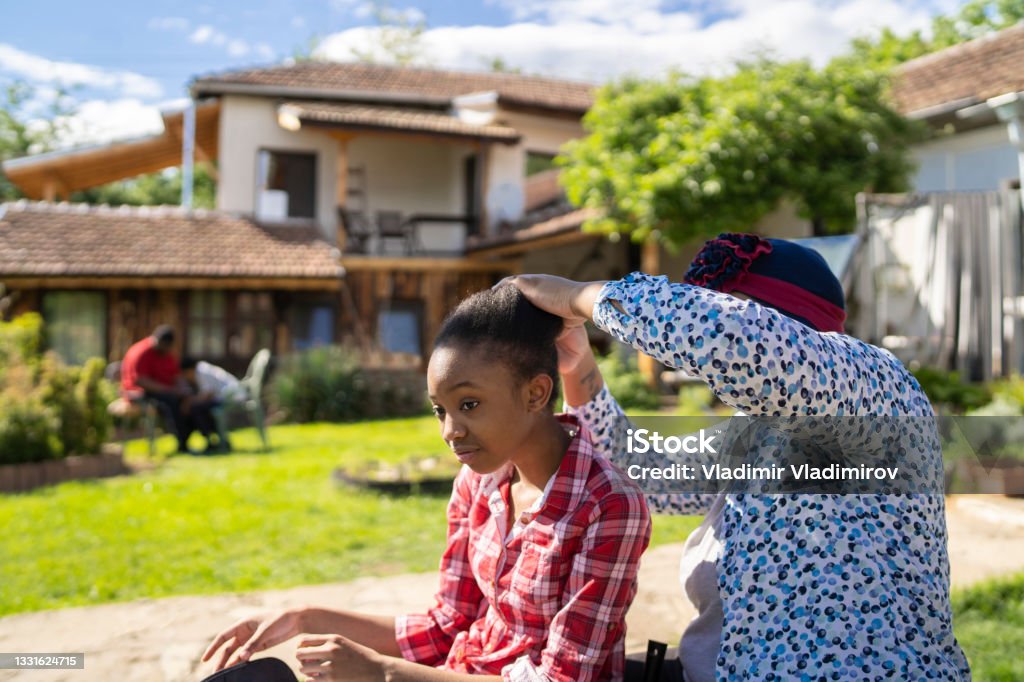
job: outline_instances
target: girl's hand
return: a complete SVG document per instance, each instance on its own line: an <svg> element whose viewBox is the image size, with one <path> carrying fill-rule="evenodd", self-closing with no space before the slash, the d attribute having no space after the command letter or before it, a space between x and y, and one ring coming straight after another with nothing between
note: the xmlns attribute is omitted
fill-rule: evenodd
<svg viewBox="0 0 1024 682"><path fill-rule="evenodd" d="M301 610L285 610L242 620L223 631L217 636L204 653L201 660L206 663L221 646L225 645L215 669L218 671L235 664L249 660L252 654L266 649L292 638L301 632Z"/></svg>
<svg viewBox="0 0 1024 682"><path fill-rule="evenodd" d="M380 654L370 648L356 643L340 635L316 635L305 637L300 641L296 656L301 665L300 672L318 680L335 681L335 680L375 682L385 678Z"/></svg>

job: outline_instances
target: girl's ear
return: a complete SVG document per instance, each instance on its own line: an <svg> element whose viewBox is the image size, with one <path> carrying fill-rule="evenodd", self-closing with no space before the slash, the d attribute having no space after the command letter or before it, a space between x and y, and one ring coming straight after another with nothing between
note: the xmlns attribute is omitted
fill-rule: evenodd
<svg viewBox="0 0 1024 682"><path fill-rule="evenodd" d="M526 384L527 410L533 412L543 410L547 410L548 406L554 386L554 382L552 378L546 374L537 374Z"/></svg>

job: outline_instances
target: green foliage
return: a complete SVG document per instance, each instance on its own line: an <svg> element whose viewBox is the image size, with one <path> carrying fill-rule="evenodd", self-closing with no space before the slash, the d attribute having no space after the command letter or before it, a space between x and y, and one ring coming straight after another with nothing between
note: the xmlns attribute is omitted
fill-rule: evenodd
<svg viewBox="0 0 1024 682"><path fill-rule="evenodd" d="M995 400L1001 400L1016 409L1018 414L1024 414L1024 377L1019 375L1008 378L999 380L991 384L990 389Z"/></svg>
<svg viewBox="0 0 1024 682"><path fill-rule="evenodd" d="M30 154L42 153L53 149L67 126L68 117L74 112L67 105L66 92L60 88L44 107L34 106L36 90L24 81L3 79L0 84L0 162ZM7 178L0 167L0 202L22 198L22 193Z"/></svg>
<svg viewBox="0 0 1024 682"><path fill-rule="evenodd" d="M984 406L992 401L992 391L983 384L972 384L963 382L958 372L929 367L923 367L913 371L914 376L937 411L943 413L961 414Z"/></svg>
<svg viewBox="0 0 1024 682"><path fill-rule="evenodd" d="M1019 654L1024 648L1024 573L1011 577L985 582L952 594L953 620L956 636L970 662L974 681L1007 681L1024 679L1024 659Z"/></svg>
<svg viewBox="0 0 1024 682"><path fill-rule="evenodd" d="M112 385L104 379L105 364L101 358L90 358L83 367L64 366L54 354L47 354L44 359L40 385L38 390L42 403L55 412L59 424L57 432L65 454L91 454L99 452L112 427L112 421L106 410L107 405L117 396Z"/></svg>
<svg viewBox="0 0 1024 682"><path fill-rule="evenodd" d="M165 171L144 175L72 193L70 201L93 204L106 204L111 206L128 205L134 206L151 205L177 205L181 202L182 176L178 168ZM212 209L216 207L216 183L207 164L199 163L195 166L193 189L193 207Z"/></svg>
<svg viewBox="0 0 1024 682"><path fill-rule="evenodd" d="M44 330L41 318L33 312L6 323L0 322L0 464L39 461L71 454L96 454L110 432L113 422L105 407L115 398L115 388L104 379L105 364L101 358L91 358L83 367L65 366L54 353L41 354L44 336Z"/></svg>
<svg viewBox="0 0 1024 682"><path fill-rule="evenodd" d="M954 15L934 17L929 33L918 29L905 36L897 35L892 29L886 28L876 35L860 37L852 41L850 53L840 58L843 62L865 65L878 70L888 70L906 61L1007 28L1024 19L1024 3L1020 0L973 0L962 5Z"/></svg>
<svg viewBox="0 0 1024 682"><path fill-rule="evenodd" d="M655 411L661 407L660 394L648 384L646 379L638 370L635 354L624 359L619 353L613 353L607 357L599 359L598 363L601 373L610 392L623 408L645 411Z"/></svg>
<svg viewBox="0 0 1024 682"><path fill-rule="evenodd" d="M43 318L37 313L27 313L16 318L9 322L0 321L0 385L3 385L8 369L15 367L26 367L33 373L38 367L45 340Z"/></svg>
<svg viewBox="0 0 1024 682"><path fill-rule="evenodd" d="M589 136L567 144L560 160L568 196L574 204L598 209L602 216L591 221L590 227L607 232L630 233L635 241L654 239L676 244L725 231L745 230L785 199L793 200L800 214L828 231L848 230L855 222L854 194L866 190L885 192L905 190L911 167L906 148L921 135L921 128L898 115L885 98L886 79L871 70L836 65L818 70L805 61L783 63L760 59L739 66L733 75L721 78L692 78L678 73L660 81L624 80L602 88L584 120Z"/></svg>
<svg viewBox="0 0 1024 682"><path fill-rule="evenodd" d="M63 454L63 448L57 435L60 425L59 418L52 408L44 404L37 393L24 394L19 390L8 388L0 392L0 465L41 461L58 458Z"/></svg>
<svg viewBox="0 0 1024 682"><path fill-rule="evenodd" d="M707 385L702 383L685 383L679 387L676 410L679 415L686 416L702 416L711 412L711 406L715 399L714 394Z"/></svg>
<svg viewBox="0 0 1024 682"><path fill-rule="evenodd" d="M340 346L325 346L289 356L283 359L275 374L270 391L275 408L283 412L287 420L300 423L319 421L338 422L388 416L404 416L423 413L425 404L424 392L418 371L404 373L381 370L364 370L360 365L358 352Z"/></svg>

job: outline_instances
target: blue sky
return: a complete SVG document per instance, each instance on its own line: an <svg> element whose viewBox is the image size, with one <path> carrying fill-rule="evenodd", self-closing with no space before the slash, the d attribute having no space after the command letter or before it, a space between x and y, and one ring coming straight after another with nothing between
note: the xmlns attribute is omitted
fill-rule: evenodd
<svg viewBox="0 0 1024 682"><path fill-rule="evenodd" d="M202 73L281 62L316 34L322 38L316 56L326 59L352 59L352 49L373 45L374 26L366 0L273 0L106 2L97 4L63 1L5 3L0 34L0 84L19 78L37 87L39 108L52 99L56 87L71 88L71 103L78 110L66 142L73 145L159 131L158 109L182 107L188 80ZM900 32L927 27L933 15L954 10L961 0L394 0L391 7L425 19L428 27L421 44L424 65L479 70L495 57L528 72L599 82L629 73L656 76L673 67L699 72L716 71L754 49L767 49L782 57L806 57L821 63L844 48L851 37L889 26Z"/></svg>

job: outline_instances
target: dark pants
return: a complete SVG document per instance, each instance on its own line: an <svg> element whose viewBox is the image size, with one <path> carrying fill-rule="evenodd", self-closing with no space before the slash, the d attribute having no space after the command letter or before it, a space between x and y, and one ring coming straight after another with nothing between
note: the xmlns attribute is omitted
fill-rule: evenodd
<svg viewBox="0 0 1024 682"><path fill-rule="evenodd" d="M678 656L678 648L670 648L667 652L661 670L660 676L649 680L645 675L645 653L630 654L627 658L624 678L624 682L683 682L684 678L682 668Z"/></svg>
<svg viewBox="0 0 1024 682"><path fill-rule="evenodd" d="M207 438L217 430L211 410L213 404L209 402L191 402L187 414L182 411L182 398L176 394L153 392L147 392L146 397L155 402L169 431L175 434L178 442L178 449L182 451L187 450L188 440L192 433L197 430Z"/></svg>

